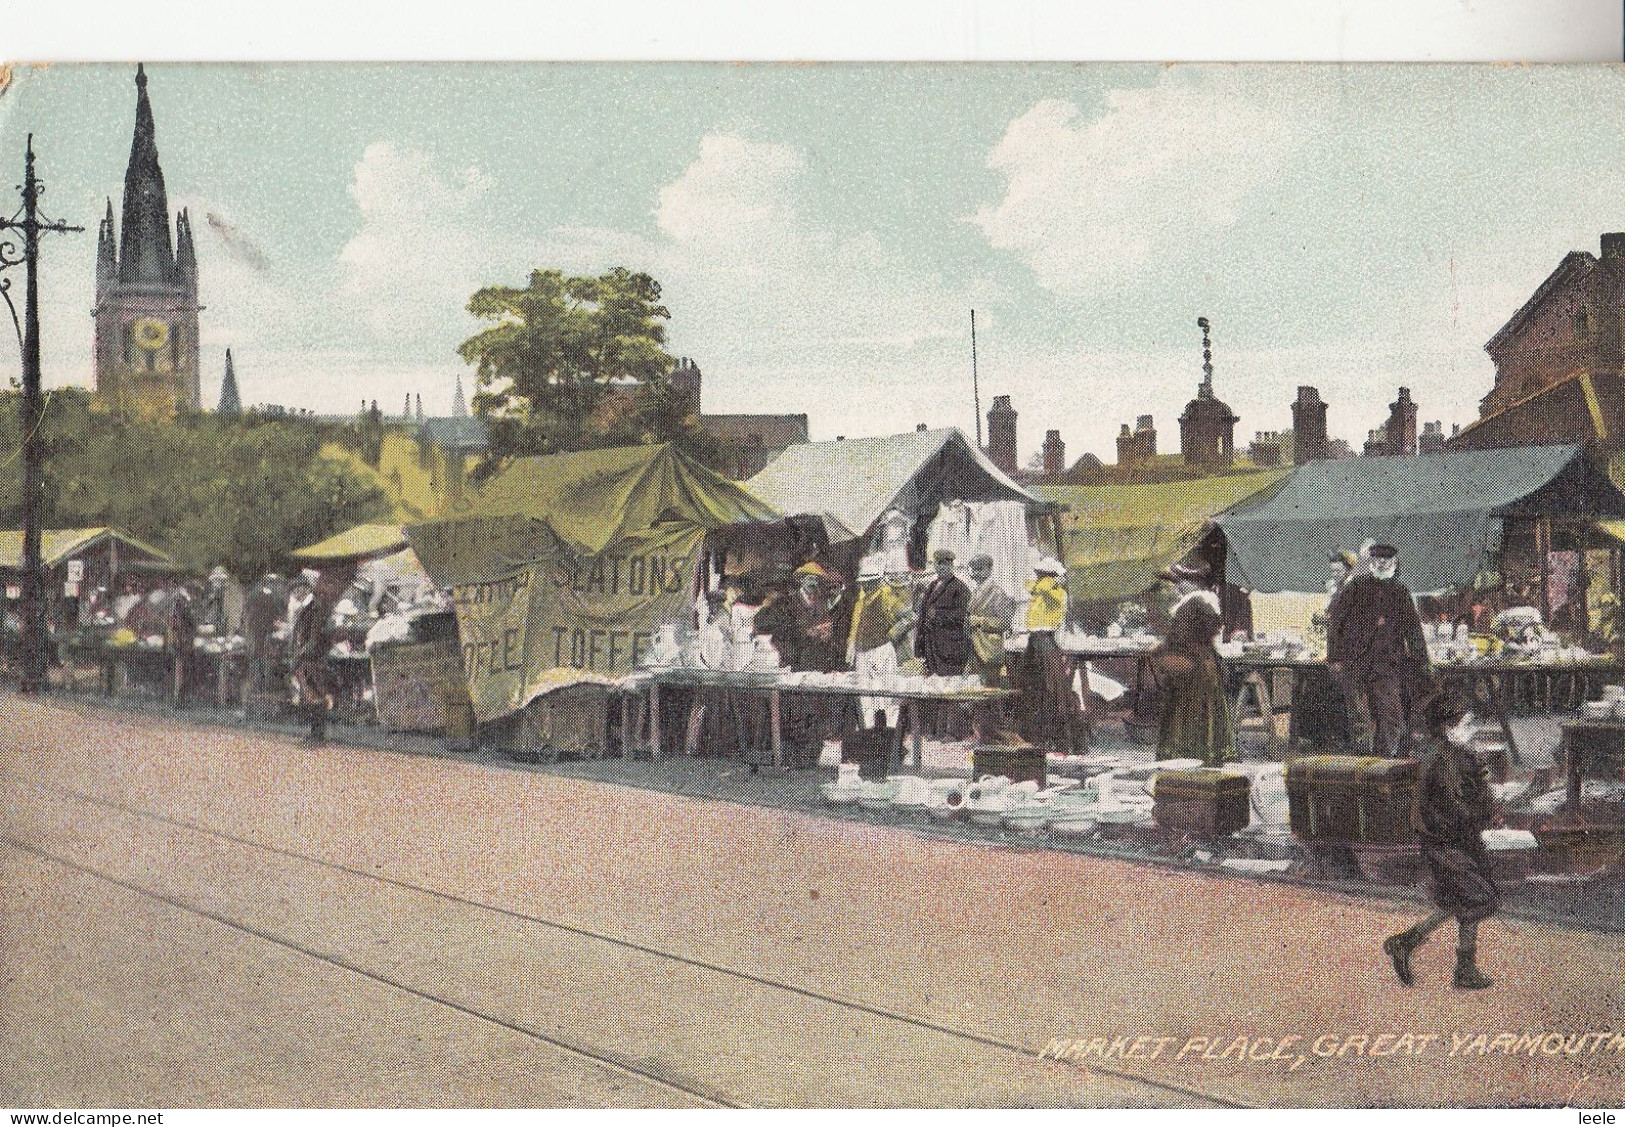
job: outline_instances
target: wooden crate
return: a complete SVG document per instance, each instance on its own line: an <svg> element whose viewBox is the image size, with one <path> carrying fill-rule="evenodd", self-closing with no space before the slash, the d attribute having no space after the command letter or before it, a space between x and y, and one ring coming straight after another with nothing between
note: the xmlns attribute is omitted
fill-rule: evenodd
<svg viewBox="0 0 1625 1127"><path fill-rule="evenodd" d="M1167 829L1213 837L1227 836L1245 828L1251 821L1250 781L1246 776L1216 769L1161 771L1153 779L1153 817L1157 824Z"/></svg>
<svg viewBox="0 0 1625 1127"><path fill-rule="evenodd" d="M1419 767L1415 760L1343 756L1307 756L1292 760L1286 765L1285 781L1288 794L1292 830L1303 841L1376 845L1408 845L1416 840L1412 821Z"/></svg>

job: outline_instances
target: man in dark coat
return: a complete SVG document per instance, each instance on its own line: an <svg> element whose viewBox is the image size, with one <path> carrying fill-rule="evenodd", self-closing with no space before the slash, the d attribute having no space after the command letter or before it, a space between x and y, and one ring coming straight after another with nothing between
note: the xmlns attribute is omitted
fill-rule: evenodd
<svg viewBox="0 0 1625 1127"><path fill-rule="evenodd" d="M817 562L809 561L793 572L794 591L779 596L757 614L755 622L757 632L770 634L785 666L794 671L832 672L843 668L845 634L841 633L837 614L843 590L841 582ZM828 697L805 693L785 693L782 700L783 737L789 765L804 768L816 767L824 740L837 725Z"/></svg>
<svg viewBox="0 0 1625 1127"><path fill-rule="evenodd" d="M301 708L310 723L308 742L318 744L326 740L328 715L334 704L334 686L326 660L334 641L330 623L334 607L332 593L320 579L313 587L309 580L301 579L294 587L293 595L303 601L293 616L289 640L293 682L299 691Z"/></svg>
<svg viewBox="0 0 1625 1127"><path fill-rule="evenodd" d="M921 595L916 616L916 649L928 675L959 675L964 673L971 649L967 623L971 593L969 587L954 574L955 554L947 550L938 550L933 557L936 575Z"/></svg>
<svg viewBox="0 0 1625 1127"><path fill-rule="evenodd" d="M1431 677L1427 644L1411 592L1396 579L1397 549L1380 543L1369 548L1370 572L1353 579L1333 599L1327 610L1328 669L1342 686L1353 717L1368 729L1373 755L1398 757L1409 733L1408 699L1419 699Z"/></svg>
<svg viewBox="0 0 1625 1127"><path fill-rule="evenodd" d="M195 660L195 643L197 632L197 624L190 593L184 586L177 586L171 600L165 624L165 649L171 660L169 687L170 705L180 707L190 687L190 672Z"/></svg>
<svg viewBox="0 0 1625 1127"><path fill-rule="evenodd" d="M288 592L280 576L273 572L265 575L250 589L245 598L242 626L248 662L248 687L251 692L264 693L269 687L273 658L271 650L271 636L286 609Z"/></svg>
<svg viewBox="0 0 1625 1127"><path fill-rule="evenodd" d="M956 676L964 673L972 652L968 623L971 589L954 574L955 553L944 548L933 554L936 575L921 594L916 613L915 640L917 654L928 675ZM939 705L924 707L922 721L936 736L952 738L963 735L964 726L959 706Z"/></svg>
<svg viewBox="0 0 1625 1127"><path fill-rule="evenodd" d="M1497 911L1499 899L1482 833L1494 822L1495 804L1485 769L1472 751L1472 720L1462 701L1453 694L1442 694L1430 700L1425 710L1430 746L1423 752L1415 820L1423 858L1429 871L1432 897L1438 910L1413 927L1384 941L1383 947L1403 985L1415 983L1410 960L1432 932L1452 918L1457 919L1459 932L1454 986L1458 989L1483 989L1493 982L1476 967L1477 924Z"/></svg>

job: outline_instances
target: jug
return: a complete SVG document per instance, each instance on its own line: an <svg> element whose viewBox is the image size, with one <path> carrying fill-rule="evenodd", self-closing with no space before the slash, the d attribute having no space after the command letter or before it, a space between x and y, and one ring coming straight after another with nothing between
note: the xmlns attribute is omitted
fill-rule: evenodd
<svg viewBox="0 0 1625 1127"><path fill-rule="evenodd" d="M677 663L681 655L681 648L677 635L677 625L667 624L659 627L650 651L651 662L658 665L672 665Z"/></svg>

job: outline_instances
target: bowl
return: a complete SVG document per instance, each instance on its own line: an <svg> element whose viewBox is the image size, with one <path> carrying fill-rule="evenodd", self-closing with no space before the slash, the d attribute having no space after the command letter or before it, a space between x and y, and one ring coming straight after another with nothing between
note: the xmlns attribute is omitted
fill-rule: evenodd
<svg viewBox="0 0 1625 1127"><path fill-rule="evenodd" d="M1099 822L1093 817L1064 817L1050 820L1050 830L1052 834L1064 837L1086 837L1095 832Z"/></svg>
<svg viewBox="0 0 1625 1127"><path fill-rule="evenodd" d="M843 787L832 782L821 786L821 792L826 802L832 805L851 805L859 802L863 792L861 787Z"/></svg>
<svg viewBox="0 0 1625 1127"><path fill-rule="evenodd" d="M1040 832L1049 826L1050 813L1041 806L1032 805L1013 809L1005 812L1003 822L1005 828L1020 832Z"/></svg>
<svg viewBox="0 0 1625 1127"><path fill-rule="evenodd" d="M925 808L930 817L935 821L945 822L957 820L960 816L962 808L949 806L943 803L928 803Z"/></svg>

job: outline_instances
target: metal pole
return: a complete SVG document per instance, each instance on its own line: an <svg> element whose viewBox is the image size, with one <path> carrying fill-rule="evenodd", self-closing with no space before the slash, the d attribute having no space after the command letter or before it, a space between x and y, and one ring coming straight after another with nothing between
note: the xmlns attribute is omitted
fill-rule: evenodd
<svg viewBox="0 0 1625 1127"><path fill-rule="evenodd" d="M41 498L43 453L39 429L42 410L40 402L41 382L37 272L39 233L83 230L60 222L40 222L37 204L45 186L36 179L32 137L29 133L26 150L22 216L0 221L0 230L20 230L23 235L23 257L16 259L14 245L0 241L0 269L20 264L25 267L25 303L22 340L22 500L23 534L21 624L22 661L20 688L24 693L36 693L45 686L47 662L46 647L47 638L41 555ZM10 283L0 280L0 293Z"/></svg>
<svg viewBox="0 0 1625 1127"><path fill-rule="evenodd" d="M973 390L977 446L979 452L982 448L982 418L979 397L979 382L977 366L977 359L975 313L973 308L970 312L973 373Z"/></svg>
<svg viewBox="0 0 1625 1127"><path fill-rule="evenodd" d="M22 652L21 691L34 694L43 687L46 676L46 632L41 570L41 530L40 526L41 452L38 432L40 415L40 365L37 275L38 241L35 165L30 133L25 160L24 207L25 303L23 357L23 394L22 398L23 464Z"/></svg>

